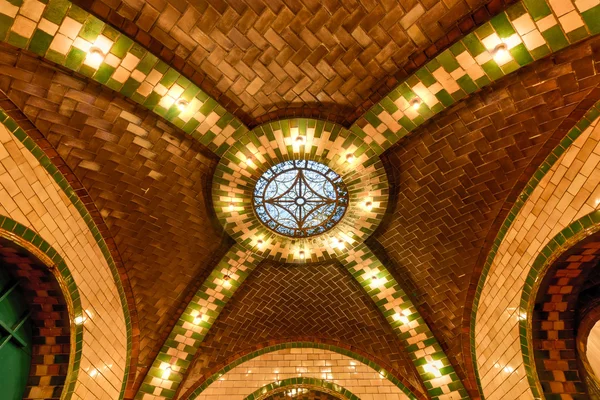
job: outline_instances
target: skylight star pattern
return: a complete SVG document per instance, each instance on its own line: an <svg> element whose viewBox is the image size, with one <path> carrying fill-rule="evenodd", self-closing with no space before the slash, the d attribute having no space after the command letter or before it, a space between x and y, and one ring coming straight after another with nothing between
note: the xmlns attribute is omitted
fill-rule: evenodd
<svg viewBox="0 0 600 400"><path fill-rule="evenodd" d="M291 237L309 237L323 233L335 226L343 217L348 206L348 191L340 176L324 164L309 160L291 160L279 163L265 172L257 182L255 187L253 201L255 211L260 220L268 227L277 233Z"/></svg>

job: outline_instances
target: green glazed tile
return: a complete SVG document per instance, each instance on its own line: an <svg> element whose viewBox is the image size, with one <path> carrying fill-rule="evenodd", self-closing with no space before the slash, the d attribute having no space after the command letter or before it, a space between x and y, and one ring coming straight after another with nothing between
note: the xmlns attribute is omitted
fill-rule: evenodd
<svg viewBox="0 0 600 400"><path fill-rule="evenodd" d="M550 8L545 0L523 0L525 6L528 10L534 21L538 21L544 17L550 14L551 12Z"/></svg>
<svg viewBox="0 0 600 400"><path fill-rule="evenodd" d="M500 38L507 38L511 36L516 33L506 14L507 13L500 13L491 19L490 21L492 25L495 29L497 33Z"/></svg>
<svg viewBox="0 0 600 400"><path fill-rule="evenodd" d="M600 33L600 4L588 10L583 12L582 15L584 22L587 26L591 34L596 34Z"/></svg>
<svg viewBox="0 0 600 400"><path fill-rule="evenodd" d="M553 26L553 27L542 32L542 35L548 44L549 44L552 51L557 51L566 47L570 44L558 24Z"/></svg>
<svg viewBox="0 0 600 400"><path fill-rule="evenodd" d="M53 39L53 37L47 33L42 30L36 29L33 35L28 49L33 52L39 55L44 55L48 49Z"/></svg>

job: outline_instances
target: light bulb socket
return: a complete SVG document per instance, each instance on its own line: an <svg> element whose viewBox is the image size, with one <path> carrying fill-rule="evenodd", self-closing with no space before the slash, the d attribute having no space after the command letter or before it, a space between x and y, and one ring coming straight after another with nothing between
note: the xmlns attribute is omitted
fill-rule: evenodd
<svg viewBox="0 0 600 400"><path fill-rule="evenodd" d="M105 57L105 54L99 47L93 46L89 48L88 53L91 55L102 57Z"/></svg>
<svg viewBox="0 0 600 400"><path fill-rule="evenodd" d="M230 279L230 278L229 274L225 274L223 278L223 281L229 281Z"/></svg>
<svg viewBox="0 0 600 400"><path fill-rule="evenodd" d="M506 44L504 43L499 43L492 51L492 56L495 57L501 56L503 54L508 51L508 48Z"/></svg>
<svg viewBox="0 0 600 400"><path fill-rule="evenodd" d="M297 136L295 140L297 143L301 143L304 142L304 137L302 136Z"/></svg>
<svg viewBox="0 0 600 400"><path fill-rule="evenodd" d="M182 99L180 99L176 101L176 105L177 107L180 111L184 111L185 109L189 104L186 100Z"/></svg>

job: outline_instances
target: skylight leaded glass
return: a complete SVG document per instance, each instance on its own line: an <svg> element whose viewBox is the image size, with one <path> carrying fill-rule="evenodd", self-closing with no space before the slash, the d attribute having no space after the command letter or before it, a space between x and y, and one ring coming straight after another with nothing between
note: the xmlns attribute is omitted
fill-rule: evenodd
<svg viewBox="0 0 600 400"><path fill-rule="evenodd" d="M320 234L330 229L340 221L348 207L348 191L340 176L323 164L314 161L300 160L292 160L280 163L267 170L259 179L255 187L253 201L256 214L265 225L279 234L292 237L307 237Z"/></svg>

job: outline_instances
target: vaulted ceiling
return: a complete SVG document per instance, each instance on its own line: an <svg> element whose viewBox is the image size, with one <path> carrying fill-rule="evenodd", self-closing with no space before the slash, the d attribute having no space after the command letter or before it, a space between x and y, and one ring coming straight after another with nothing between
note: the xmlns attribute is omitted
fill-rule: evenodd
<svg viewBox="0 0 600 400"><path fill-rule="evenodd" d="M132 34L156 53L163 54L223 105L249 126L277 118L293 116L308 116L325 119L349 125L425 61L477 25L487 20L513 1L457 0L446 1L388 0L381 1L335 0L292 0L180 1L144 1L75 0L77 4Z"/></svg>
<svg viewBox="0 0 600 400"><path fill-rule="evenodd" d="M491 243L512 204L540 163L592 105L600 99L600 39L592 37L524 67L455 103L404 137L382 155L390 183L390 203L382 224L369 243L408 295L450 359L473 399L478 396L466 337L475 287ZM472 1L202 0L196 1L74 0L77 5L131 37L203 89L250 128L266 121L292 116L306 116L336 122L348 127L410 74L512 2L478 0ZM210 190L219 157L181 129L123 95L30 52L4 43L0 45L0 90L25 114L78 179L106 224L129 280L139 321L137 388L193 295L231 245L214 212ZM267 260L258 264L215 321L194 357L179 396L238 356L273 343L308 340L339 345L378 362L423 399L427 392L411 359L385 317L350 273L336 261L316 264L289 265ZM332 399L334 394L311 391L293 398ZM284 398L280 392L268 398Z"/></svg>

